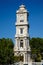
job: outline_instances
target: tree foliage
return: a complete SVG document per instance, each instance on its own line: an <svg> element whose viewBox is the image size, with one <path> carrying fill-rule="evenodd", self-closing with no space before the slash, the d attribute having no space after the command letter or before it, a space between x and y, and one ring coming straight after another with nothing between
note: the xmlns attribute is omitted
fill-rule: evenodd
<svg viewBox="0 0 43 65"><path fill-rule="evenodd" d="M42 58L43 60L43 53L42 55L43 51L43 38L34 38L30 39L30 41L31 50L32 56L31 54L32 58L33 59L36 61L41 61Z"/></svg>
<svg viewBox="0 0 43 65"><path fill-rule="evenodd" d="M13 47L14 45L11 39L7 38L9 39L2 38L1 40L0 38L0 65L9 64L13 63L14 62L14 58Z"/></svg>

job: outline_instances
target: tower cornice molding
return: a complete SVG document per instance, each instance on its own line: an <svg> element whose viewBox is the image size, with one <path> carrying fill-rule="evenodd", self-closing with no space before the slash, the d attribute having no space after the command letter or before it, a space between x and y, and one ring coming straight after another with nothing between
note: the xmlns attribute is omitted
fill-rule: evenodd
<svg viewBox="0 0 43 65"><path fill-rule="evenodd" d="M28 26L29 28L29 23L15 23L16 26Z"/></svg>

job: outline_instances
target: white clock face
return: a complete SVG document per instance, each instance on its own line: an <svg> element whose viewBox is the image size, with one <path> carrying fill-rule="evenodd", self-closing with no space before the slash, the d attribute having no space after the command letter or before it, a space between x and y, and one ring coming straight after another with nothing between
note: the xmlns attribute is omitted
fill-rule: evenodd
<svg viewBox="0 0 43 65"><path fill-rule="evenodd" d="M20 14L20 19L23 19L24 18L23 14Z"/></svg>

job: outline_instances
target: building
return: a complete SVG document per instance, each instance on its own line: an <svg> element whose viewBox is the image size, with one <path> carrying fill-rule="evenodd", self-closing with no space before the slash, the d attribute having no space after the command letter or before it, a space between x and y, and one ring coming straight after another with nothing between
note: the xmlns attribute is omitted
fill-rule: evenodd
<svg viewBox="0 0 43 65"><path fill-rule="evenodd" d="M15 41L15 45L14 49L15 55L20 56L20 61L23 61L24 63L24 64L28 62L30 62L31 50L30 51L29 38L29 26L28 19L29 13L25 7L25 5L21 5L17 11L16 12L16 24L15 22L16 28ZM23 60L21 60L21 57L23 57Z"/></svg>

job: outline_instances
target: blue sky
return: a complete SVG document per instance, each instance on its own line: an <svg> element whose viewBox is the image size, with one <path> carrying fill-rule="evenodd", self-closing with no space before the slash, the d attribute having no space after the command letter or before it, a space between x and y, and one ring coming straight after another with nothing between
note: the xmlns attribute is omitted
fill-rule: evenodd
<svg viewBox="0 0 43 65"><path fill-rule="evenodd" d="M30 37L39 37L43 38L43 0L0 0L0 38L12 38L14 42L14 38L16 31L15 33L16 29L15 31L16 27L15 29L16 16L16 11L22 3L23 4L24 4L29 12L29 21L30 27L29 31Z"/></svg>

